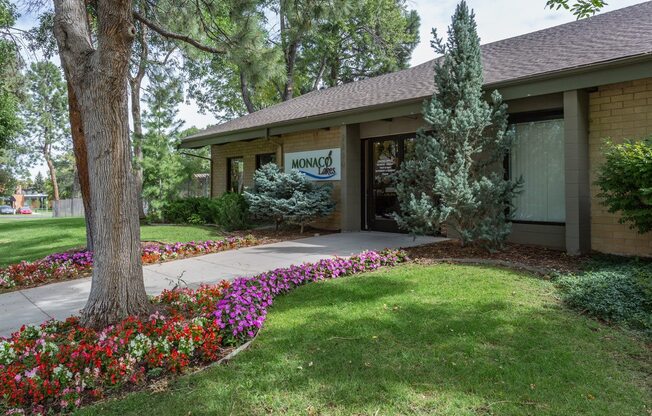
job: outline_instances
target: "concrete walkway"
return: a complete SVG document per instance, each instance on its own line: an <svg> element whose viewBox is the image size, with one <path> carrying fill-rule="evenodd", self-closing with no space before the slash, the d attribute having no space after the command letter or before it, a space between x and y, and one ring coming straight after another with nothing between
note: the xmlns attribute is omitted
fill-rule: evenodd
<svg viewBox="0 0 652 416"><path fill-rule="evenodd" d="M376 250L414 246L439 241L445 239L432 237L419 237L414 241L412 237L403 234L372 232L357 232L327 235L227 251L163 263L144 266L144 279L147 292L152 295L158 294L164 289L173 287L179 276L193 289L203 283L215 283L221 280L231 280L236 277L254 275L277 268L338 256L346 256L366 250ZM64 319L75 314L84 306L90 292L91 278L50 284L0 295L0 336L6 336L17 330L24 324L39 324L51 318Z"/></svg>

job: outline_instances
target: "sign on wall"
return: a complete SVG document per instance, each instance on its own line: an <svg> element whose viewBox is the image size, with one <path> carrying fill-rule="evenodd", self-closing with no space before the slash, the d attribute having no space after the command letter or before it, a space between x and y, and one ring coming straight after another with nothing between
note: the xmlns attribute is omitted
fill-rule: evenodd
<svg viewBox="0 0 652 416"><path fill-rule="evenodd" d="M341 176L341 156L339 147L331 149L326 149L302 152L288 153L284 154L284 168L286 173L293 169L297 169L312 180L340 180Z"/></svg>

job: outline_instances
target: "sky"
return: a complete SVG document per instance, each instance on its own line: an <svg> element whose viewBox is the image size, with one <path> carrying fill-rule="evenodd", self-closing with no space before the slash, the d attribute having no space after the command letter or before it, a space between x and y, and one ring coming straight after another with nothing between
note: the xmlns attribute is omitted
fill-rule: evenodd
<svg viewBox="0 0 652 416"><path fill-rule="evenodd" d="M475 12L479 35L483 44L492 42L573 21L575 17L567 10L555 10L545 9L546 0L467 0L468 4ZM421 18L420 35L420 43L414 50L411 63L414 66L435 58L430 45L432 27L436 28L439 36L445 36L446 31L458 0L407 0L408 7L417 11ZM191 103L182 105L179 110L179 117L185 121L185 127L195 126L201 128L216 123L216 119L210 114L200 114L195 104ZM640 0L609 0L603 12L609 11L640 3ZM18 22L20 28L28 28L34 24L32 16L24 16ZM36 167L30 171L34 174L39 170L45 172L43 167Z"/></svg>

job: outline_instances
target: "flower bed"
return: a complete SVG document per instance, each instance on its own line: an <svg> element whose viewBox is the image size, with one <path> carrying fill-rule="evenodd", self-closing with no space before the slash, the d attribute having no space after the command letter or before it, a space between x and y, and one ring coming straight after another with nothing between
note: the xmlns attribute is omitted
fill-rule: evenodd
<svg viewBox="0 0 652 416"><path fill-rule="evenodd" d="M203 365L217 360L228 352L224 345L235 346L254 336L263 323L274 297L305 283L366 272L405 261L404 253L397 251L366 252L348 259L333 259L276 270L249 278L240 278L231 283L224 281L217 285L202 287L198 290L180 289L166 291L152 300L159 310L144 321L131 317L100 332L80 327L77 318L47 322L39 327L27 326L6 339L0 338L0 411L10 414L15 413L43 414L61 411L69 411L81 405L117 392L144 386L150 380L167 375L180 373L192 366Z"/></svg>
<svg viewBox="0 0 652 416"><path fill-rule="evenodd" d="M380 267L394 265L406 261L406 257L403 251L388 250L378 253L371 250L346 259L342 258L326 259L315 263L278 269L249 278L236 278L223 298L218 302L215 317L220 328L224 330L225 342L229 344L237 344L249 338L253 337L264 321L269 307L277 295L286 293L298 286L306 283L339 277L374 270Z"/></svg>
<svg viewBox="0 0 652 416"><path fill-rule="evenodd" d="M73 279L91 273L93 263L92 252L84 250L53 254L33 262L23 262L0 269L0 289L6 289L35 286L56 281ZM194 242L167 244L145 244L142 248L142 258L143 264L148 264L180 258L219 252L231 249L250 246L258 244L257 239L251 235L243 237L229 237L222 240L212 240L200 242Z"/></svg>

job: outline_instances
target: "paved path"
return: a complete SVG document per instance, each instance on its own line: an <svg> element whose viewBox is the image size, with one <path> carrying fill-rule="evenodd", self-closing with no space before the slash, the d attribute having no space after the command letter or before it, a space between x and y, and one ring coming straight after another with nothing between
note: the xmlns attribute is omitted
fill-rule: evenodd
<svg viewBox="0 0 652 416"><path fill-rule="evenodd" d="M357 232L351 233L332 234L233 250L158 264L148 265L143 268L146 289L149 294L155 295L175 284L180 275L189 287L196 287L203 283L214 283L224 279L231 280L236 277L254 275L273 269L338 256L346 256L366 250L407 247L438 241L444 239L431 237L418 237L415 241L412 237L403 234L372 232ZM64 319L76 313L84 306L90 291L90 278L50 284L0 295L0 336L6 336L18 329L23 324L38 324L51 318Z"/></svg>

